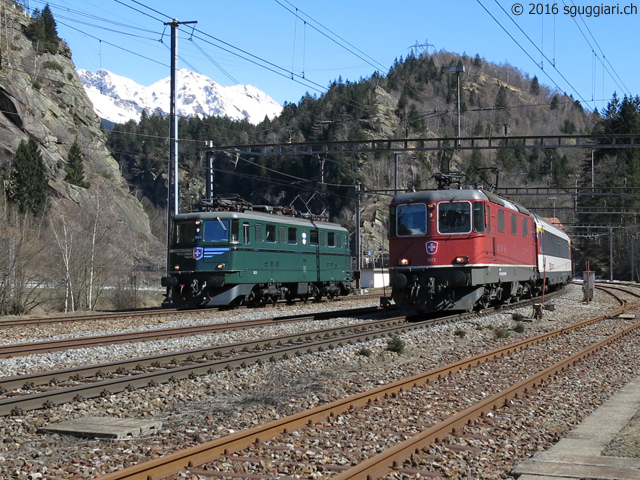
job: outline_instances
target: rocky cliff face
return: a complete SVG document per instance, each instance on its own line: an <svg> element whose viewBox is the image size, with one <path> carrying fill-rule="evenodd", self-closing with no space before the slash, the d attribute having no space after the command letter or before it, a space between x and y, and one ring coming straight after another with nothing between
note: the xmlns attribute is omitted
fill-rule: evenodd
<svg viewBox="0 0 640 480"><path fill-rule="evenodd" d="M43 158L48 170L49 184L55 193L52 197L52 205L48 211L50 215L65 211L65 205L72 203L88 211L99 211L101 217L109 218L109 224L115 226L114 235L121 235L142 246L143 253L136 255L141 263L164 258L163 254L151 232L148 218L141 203L131 194L117 164L105 146L105 136L101 129L100 122L75 71L70 50L62 41L56 54L37 53L32 42L24 33L31 18L19 5L10 0L0 0L0 50L2 54L0 73L0 174L6 179L11 168L13 157L20 142L32 135L38 140ZM81 188L65 182L65 170L69 149L74 141L78 142L84 157L85 180L90 184L90 188Z"/></svg>

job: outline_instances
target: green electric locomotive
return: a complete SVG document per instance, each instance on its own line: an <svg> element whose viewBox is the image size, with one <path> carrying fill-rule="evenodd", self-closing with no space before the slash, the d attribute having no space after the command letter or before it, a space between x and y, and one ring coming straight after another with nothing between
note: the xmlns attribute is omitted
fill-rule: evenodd
<svg viewBox="0 0 640 480"><path fill-rule="evenodd" d="M265 207L265 211L246 210L216 211L180 214L173 217L168 273L161 281L176 308L241 306L258 306L284 299L289 301L328 298L350 294L353 277L348 231L339 225L301 216L277 214Z"/></svg>

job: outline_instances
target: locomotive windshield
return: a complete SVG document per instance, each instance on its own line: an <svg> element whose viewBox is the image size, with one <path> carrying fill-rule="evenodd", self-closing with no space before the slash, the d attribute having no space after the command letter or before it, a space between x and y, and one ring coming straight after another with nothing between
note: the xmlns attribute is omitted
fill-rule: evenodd
<svg viewBox="0 0 640 480"><path fill-rule="evenodd" d="M397 231L399 236L418 235L425 235L427 230L426 219L426 204L410 204L408 205L402 205L398 206L396 211L397 219Z"/></svg>
<svg viewBox="0 0 640 480"><path fill-rule="evenodd" d="M229 237L229 221L218 219L213 220L209 220L205 221L204 236L204 241L209 242L224 242L228 241Z"/></svg>
<svg viewBox="0 0 640 480"><path fill-rule="evenodd" d="M216 218L217 219L204 221L200 220L188 220L175 222L173 230L173 244L190 244L203 241L208 242L226 242L229 238L229 221Z"/></svg>
<svg viewBox="0 0 640 480"><path fill-rule="evenodd" d="M440 234L461 233L469 233L471 230L471 204L468 202L442 202L438 204L438 230Z"/></svg>

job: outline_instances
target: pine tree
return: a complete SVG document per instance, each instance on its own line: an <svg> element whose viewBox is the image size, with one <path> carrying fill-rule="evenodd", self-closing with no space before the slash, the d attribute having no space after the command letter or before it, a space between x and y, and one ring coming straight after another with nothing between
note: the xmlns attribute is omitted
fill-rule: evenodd
<svg viewBox="0 0 640 480"><path fill-rule="evenodd" d="M534 76L530 84L530 93L533 95L540 95L541 91L539 82L537 78L537 76Z"/></svg>
<svg viewBox="0 0 640 480"><path fill-rule="evenodd" d="M38 52L56 54L60 39L57 33L55 20L48 4L47 3L42 11L35 9L30 23L27 28L26 33L37 47Z"/></svg>
<svg viewBox="0 0 640 480"><path fill-rule="evenodd" d="M48 181L46 173L46 168L35 137L31 136L27 142L21 141L15 154L12 167L12 180L9 192L9 196L12 201L17 204L22 212L29 212L35 215L41 212L44 208L46 204L48 192Z"/></svg>
<svg viewBox="0 0 640 480"><path fill-rule="evenodd" d="M77 141L75 141L70 148L67 163L65 167L66 175L65 181L84 188L89 188L89 183L84 180L84 168L83 164L84 158Z"/></svg>
<svg viewBox="0 0 640 480"><path fill-rule="evenodd" d="M507 90L505 86L501 85L496 96L495 107L496 109L501 110L509 111L509 104L507 96Z"/></svg>

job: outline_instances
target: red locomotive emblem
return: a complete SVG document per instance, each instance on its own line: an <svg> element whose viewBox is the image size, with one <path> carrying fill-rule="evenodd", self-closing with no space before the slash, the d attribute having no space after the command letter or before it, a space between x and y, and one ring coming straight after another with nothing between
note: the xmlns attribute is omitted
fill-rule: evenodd
<svg viewBox="0 0 640 480"><path fill-rule="evenodd" d="M195 247L193 251L193 257L195 260L199 260L203 258L204 252L204 251L203 247Z"/></svg>
<svg viewBox="0 0 640 480"><path fill-rule="evenodd" d="M437 253L438 249L438 242L436 241L429 241L425 243L426 251L428 255L433 255Z"/></svg>

